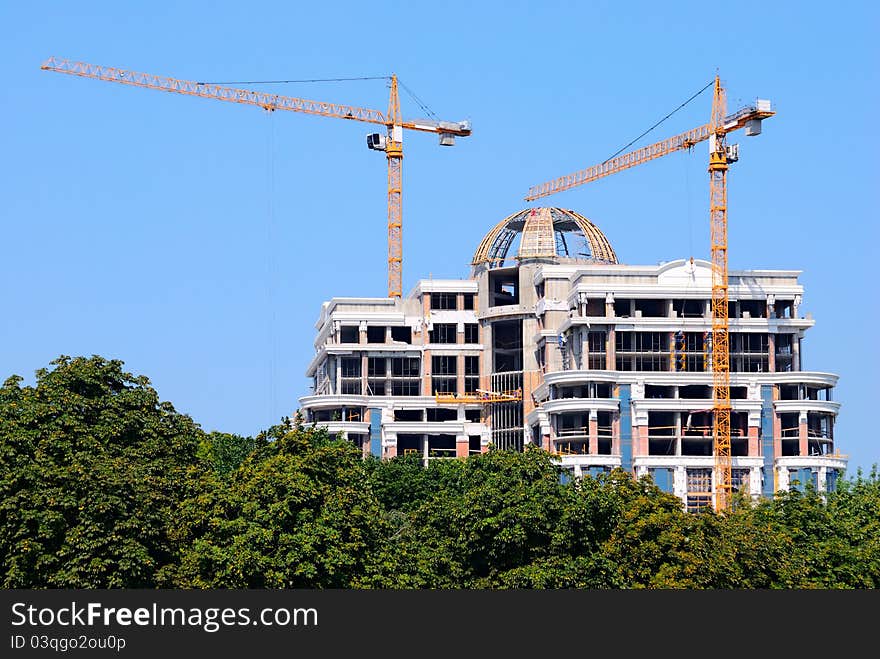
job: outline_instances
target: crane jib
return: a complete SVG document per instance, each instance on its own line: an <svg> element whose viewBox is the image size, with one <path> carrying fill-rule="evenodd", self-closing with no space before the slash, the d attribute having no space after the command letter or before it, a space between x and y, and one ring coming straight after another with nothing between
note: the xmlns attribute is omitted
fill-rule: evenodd
<svg viewBox="0 0 880 659"><path fill-rule="evenodd" d="M255 106L267 111L284 110L320 116L345 119L386 126L389 131L388 140L377 135L368 135L367 144L370 149L385 151L388 168L388 297L402 296L402 245L401 240L402 218L401 193L402 130L407 129L438 134L441 147L454 145L454 137L471 135L470 121L453 122L424 119L407 122L401 121L396 75L391 75L391 88L388 113L366 108L316 101L206 83L184 80L51 57L41 65L41 69L150 89Z"/></svg>

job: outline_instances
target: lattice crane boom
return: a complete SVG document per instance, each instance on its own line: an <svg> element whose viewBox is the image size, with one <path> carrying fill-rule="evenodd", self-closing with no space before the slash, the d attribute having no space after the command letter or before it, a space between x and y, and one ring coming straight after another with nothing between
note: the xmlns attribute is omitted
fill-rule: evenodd
<svg viewBox="0 0 880 659"><path fill-rule="evenodd" d="M387 136L383 139L377 135L368 136L368 145L371 149L385 151L388 165L388 297L400 297L402 293L402 138L404 129L439 134L441 146L454 145L454 138L469 136L472 130L468 121L457 122L423 119L405 121L401 118L397 76L391 75L389 109L387 115L374 109L312 100L179 79L52 57L41 65L41 69L138 87L260 107L268 111L282 110L381 125L387 128Z"/></svg>
<svg viewBox="0 0 880 659"><path fill-rule="evenodd" d="M653 144L610 159L600 164L531 187L525 199L531 201L591 182L683 149L688 149L701 142L709 140L711 268L712 274L712 342L711 361L713 377L713 435L715 466L715 510L728 510L732 491L731 420L729 346L727 189L726 176L729 163L737 159L737 149L726 144L726 134L744 128L747 136L760 134L760 121L775 115L768 101L757 101L754 106L747 106L727 116L725 92L717 75L714 82L712 113L709 123Z"/></svg>
<svg viewBox="0 0 880 659"><path fill-rule="evenodd" d="M689 149L699 143L709 139L713 133L712 124L706 124L661 141L612 158L604 162L555 179L531 187L525 197L526 201L532 201L591 182L683 149ZM725 133L744 128L752 121L759 121L774 115L763 103L756 106L746 106L723 120L723 128Z"/></svg>

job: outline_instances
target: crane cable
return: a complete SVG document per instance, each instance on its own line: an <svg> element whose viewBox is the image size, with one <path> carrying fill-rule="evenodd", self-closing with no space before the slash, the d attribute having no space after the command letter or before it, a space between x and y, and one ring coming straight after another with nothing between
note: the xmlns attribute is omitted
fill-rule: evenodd
<svg viewBox="0 0 880 659"><path fill-rule="evenodd" d="M240 81L202 81L195 83L199 85L241 85L264 84L284 84L307 83L342 82L351 81L380 80L391 80L391 75L385 75L381 76L370 76L348 77L326 78L282 80ZM399 85L412 99L427 116L435 120L439 120L436 114L411 90L398 79Z"/></svg>
<svg viewBox="0 0 880 659"><path fill-rule="evenodd" d="M268 347L267 353L269 362L267 372L269 381L267 403L269 407L267 420L270 428L273 424L277 409L277 361L278 345L276 326L275 286L277 277L277 266L275 258L276 233L274 201L275 177L274 112L266 112L268 119L267 146L267 240L266 257L267 279L266 283L267 291L268 319L267 337Z"/></svg>
<svg viewBox="0 0 880 659"><path fill-rule="evenodd" d="M207 81L197 82L198 85L239 85L262 84L278 84L301 83L310 83L333 82L352 81L390 79L390 75L373 76L351 77L313 79L285 80L240 81Z"/></svg>
<svg viewBox="0 0 880 659"><path fill-rule="evenodd" d="M656 128L695 99L714 84L713 80L677 107L640 135L621 148L605 160L602 164L606 163L647 135Z"/></svg>
<svg viewBox="0 0 880 659"><path fill-rule="evenodd" d="M439 117L413 92L402 82L398 79L399 84L419 107L422 111L426 113L429 118L439 121Z"/></svg>
<svg viewBox="0 0 880 659"><path fill-rule="evenodd" d="M685 189L686 211L686 216L688 231L688 242L689 256L693 259L694 251L694 226L691 199L691 188L689 172L690 159L682 159L684 167L685 175Z"/></svg>

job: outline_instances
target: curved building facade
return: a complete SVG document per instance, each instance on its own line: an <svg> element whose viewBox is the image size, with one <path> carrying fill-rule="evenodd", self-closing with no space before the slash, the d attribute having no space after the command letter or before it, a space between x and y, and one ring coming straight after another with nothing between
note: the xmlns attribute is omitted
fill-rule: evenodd
<svg viewBox="0 0 880 659"><path fill-rule="evenodd" d="M520 451L531 442L553 453L574 478L620 467L638 476L650 474L661 488L678 496L689 510L712 504L713 490L710 263L698 260L677 260L654 266L623 265L601 230L583 215L560 208L530 208L508 216L487 233L474 254L469 280L421 280L405 298L334 298L323 304L317 325L316 353L308 369L314 393L299 400L306 420L342 434L369 454L385 458L412 452L427 460L464 456L496 447ZM810 484L819 491L832 490L847 461L837 450L834 428L840 404L834 400L835 374L802 370L801 341L815 321L799 312L803 292L798 271L752 270L729 273L733 480L735 487L757 497Z"/></svg>

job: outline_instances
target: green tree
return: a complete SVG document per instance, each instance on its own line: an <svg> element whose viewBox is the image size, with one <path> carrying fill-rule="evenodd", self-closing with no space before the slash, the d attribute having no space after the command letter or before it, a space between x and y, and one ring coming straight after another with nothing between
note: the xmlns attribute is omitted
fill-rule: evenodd
<svg viewBox="0 0 880 659"><path fill-rule="evenodd" d="M203 433L195 423L158 398L147 378L126 373L118 360L62 357L37 372L34 387L13 376L0 387L0 573L5 588L65 587L308 588L875 588L880 584L880 476L876 470L841 481L836 492L794 491L754 503L744 496L729 513L685 513L678 499L659 490L648 477L637 481L620 469L596 478L565 480L552 455L532 446L522 453L496 450L461 460L435 460L424 466L418 457L365 461L354 445L287 419L252 438L219 432Z"/></svg>
<svg viewBox="0 0 880 659"><path fill-rule="evenodd" d="M0 389L0 531L0 568L4 588L70 587L75 588L152 587L156 569L170 558L173 550L164 532L188 470L196 461L195 452L203 433L189 417L176 412L170 403L162 402L146 377L124 372L120 360L62 356L51 363L51 368L37 370L35 386L23 386L20 376L9 377Z"/></svg>
<svg viewBox="0 0 880 659"><path fill-rule="evenodd" d="M386 511L412 512L456 481L460 472L461 462L456 460L432 460L424 467L422 456L410 454L387 460L371 458L365 462L372 490Z"/></svg>
<svg viewBox="0 0 880 659"><path fill-rule="evenodd" d="M198 457L208 463L220 476L226 476L238 468L242 463L257 447L260 443L255 438L220 432L212 431L204 436L198 447Z"/></svg>
<svg viewBox="0 0 880 659"><path fill-rule="evenodd" d="M832 516L838 520L840 534L846 544L848 559L845 563L846 567L840 566L833 570L834 585L842 587L880 588L880 473L875 464L867 477L859 469L854 478L844 480L836 491L828 496L828 503Z"/></svg>
<svg viewBox="0 0 880 659"><path fill-rule="evenodd" d="M162 585L187 588L348 588L356 583L376 559L389 530L377 499L372 495L360 451L348 442L330 440L324 430L305 429L298 425L275 440L260 447L224 480L213 472L192 475L198 480L192 487L193 495L182 502L171 534L180 550L177 559L160 572Z"/></svg>
<svg viewBox="0 0 880 659"><path fill-rule="evenodd" d="M443 470L436 473L433 493L415 505L402 506L405 518L386 547L382 570L368 578L369 585L396 588L598 587L612 583L612 574L602 558L586 550L596 545L592 532L594 527L602 527L602 521L592 519L593 513L606 514L601 505L591 505L573 483L562 484L559 470L546 452L531 448L522 453L495 450L460 461L443 461ZM398 473L409 475L402 467Z"/></svg>
<svg viewBox="0 0 880 659"><path fill-rule="evenodd" d="M756 508L755 514L767 527L775 527L788 536L792 555L787 562L779 586L789 588L875 588L880 586L880 479L875 468L867 478L860 471L854 478L841 481L837 490L828 494L816 493L809 485L804 492L796 491L781 493L771 502L765 502Z"/></svg>

